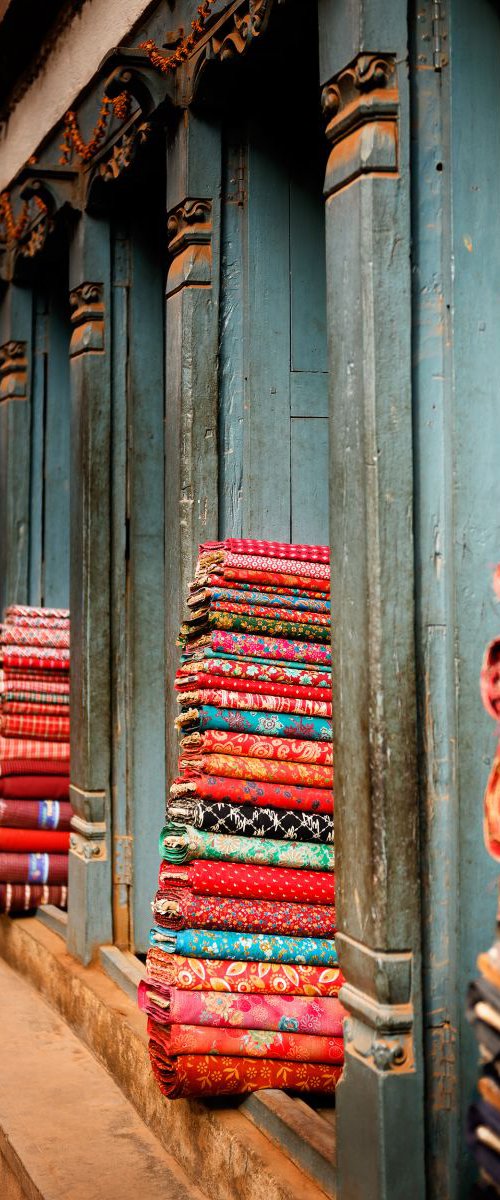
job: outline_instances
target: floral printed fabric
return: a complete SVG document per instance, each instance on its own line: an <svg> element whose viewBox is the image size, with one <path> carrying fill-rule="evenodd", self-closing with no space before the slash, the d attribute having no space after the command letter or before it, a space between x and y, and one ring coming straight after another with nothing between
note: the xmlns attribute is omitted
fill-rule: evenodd
<svg viewBox="0 0 500 1200"><path fill-rule="evenodd" d="M285 666L272 662L246 661L239 658L221 657L214 654L181 663L175 678L181 684L184 676L196 678L202 672L233 678L250 679L254 681L289 684L300 688L305 687L326 688L331 692L331 673L327 670L320 670L315 667Z"/></svg>
<svg viewBox="0 0 500 1200"><path fill-rule="evenodd" d="M264 1060L231 1056L191 1055L185 1054L167 1059L163 1047L150 1037L149 1050L152 1069L161 1091L167 1098L216 1096L234 1094L242 1094L263 1088L287 1088L296 1091L309 1091L334 1092L342 1073L342 1067L320 1063L302 1063L268 1059Z"/></svg>
<svg viewBox="0 0 500 1200"><path fill-rule="evenodd" d="M241 836L228 836L204 832L192 826L185 826L168 823L161 832L159 847L161 856L168 862L178 863L195 859L220 860L227 862L253 863L261 865L272 865L291 868L324 871L334 870L334 851L332 846L304 842L296 844L279 840L271 840Z"/></svg>
<svg viewBox="0 0 500 1200"><path fill-rule="evenodd" d="M215 959L187 956L176 953L167 953L153 944L147 952L146 964L149 977L164 988L172 986L187 991L213 991L217 993L257 993L269 996L301 995L310 996L337 997L345 981L338 966L322 966L279 963L264 961Z"/></svg>
<svg viewBox="0 0 500 1200"><path fill-rule="evenodd" d="M189 751L207 753L216 752L226 755L231 755L262 759L275 759L285 761L299 761L303 763L333 766L333 749L331 744L304 740L230 732L218 730L206 730L202 734L196 733L185 737L180 745L184 756Z"/></svg>
<svg viewBox="0 0 500 1200"><path fill-rule="evenodd" d="M292 810L300 810L305 812L332 813L334 804L332 792L326 788L287 786L265 781L259 782L242 778L228 778L202 774L198 775L193 774L192 778L185 776L171 787L171 797L176 800L181 796L191 796L205 800L228 801L234 804L240 803L257 805L263 805Z"/></svg>
<svg viewBox="0 0 500 1200"><path fill-rule="evenodd" d="M284 1059L295 1062L315 1062L343 1064L343 1038L275 1030L257 1030L246 1028L200 1026L185 1024L158 1025L149 1017L148 1022L148 1032L163 1049L166 1055L200 1054L235 1055L244 1057Z"/></svg>
<svg viewBox="0 0 500 1200"><path fill-rule="evenodd" d="M224 835L238 834L248 839L257 838L278 838L301 842L333 843L334 829L333 818L327 814L293 811L246 804L233 804L222 801L203 801L187 798L169 803L167 816L173 821L184 822L198 829Z"/></svg>
<svg viewBox="0 0 500 1200"><path fill-rule="evenodd" d="M258 571L275 572L283 572L294 574L300 574L304 577L330 580L330 567L328 562L308 561L303 559L281 558L263 555L239 554L229 551L224 553L224 571L228 568L250 569Z"/></svg>
<svg viewBox="0 0 500 1200"><path fill-rule="evenodd" d="M331 662L331 648L313 642L305 643L284 638L264 637L242 633L228 632L221 630L214 630L208 637L207 646L211 649L252 658L262 658L263 660L276 659L291 663L298 662L309 663L329 666Z"/></svg>
<svg viewBox="0 0 500 1200"><path fill-rule="evenodd" d="M247 931L292 936L330 937L334 935L336 926L334 906L283 902L271 900L222 899L218 896L197 895L188 889L182 887L166 889L165 885L157 892L153 907L153 911L158 925L170 930L192 929L225 930L243 933Z"/></svg>
<svg viewBox="0 0 500 1200"><path fill-rule="evenodd" d="M260 961L333 967L337 965L337 953L334 940L325 938L293 937L247 933L243 934L224 931L213 931L193 929L176 932L153 927L150 934L151 944L161 946L165 952L201 958Z"/></svg>
<svg viewBox="0 0 500 1200"><path fill-rule="evenodd" d="M284 572L278 570L270 571L253 569L246 567L238 568L225 566L220 576L213 575L215 582L237 582L238 586L243 582L247 582L253 585L275 585L283 590L293 589L304 590L307 595L321 594L329 599L330 587L329 579L309 577L303 574L291 573L292 561L289 565L290 571Z"/></svg>
<svg viewBox="0 0 500 1200"><path fill-rule="evenodd" d="M315 580L302 580L302 586L286 586L270 583L264 573L262 580L255 582L244 579L230 579L226 580L220 574L214 573L204 577L203 582L208 589L224 588L228 586L233 590L251 592L257 590L268 595L288 598L292 596L297 598L317 600L330 605L329 592L323 581L319 581L320 588ZM201 589L198 579L193 583L192 592L195 596ZM229 574L241 574L238 572L233 572Z"/></svg>
<svg viewBox="0 0 500 1200"><path fill-rule="evenodd" d="M181 676L176 683L176 689L179 694L178 701L182 704L186 693L191 693L192 689L220 689L223 684L227 683L231 690L231 694L241 692L250 694L252 698L256 696L277 697L286 697L290 699L309 700L319 700L330 704L330 712L324 715L331 715L330 692L324 688L316 687L298 688L296 684L274 683L267 681L240 679L236 677L232 677L226 680L217 674L204 671ZM256 707L251 703L244 707Z"/></svg>
<svg viewBox="0 0 500 1200"><path fill-rule="evenodd" d="M236 615L249 616L282 622L290 622L300 625L311 625L314 639L315 626L330 630L331 626L330 614L318 613L310 611L297 611L283 607L270 610L268 605L251 604L243 600L237 601L231 601L211 599L209 607L206 611L213 613L231 613ZM192 615L195 620L199 615L197 611Z"/></svg>
<svg viewBox="0 0 500 1200"><path fill-rule="evenodd" d="M69 628L54 628L50 625L39 626L30 624L26 626L5 624L0 626L0 642L1 646L28 647L48 647L69 649L69 641L70 635Z"/></svg>
<svg viewBox="0 0 500 1200"><path fill-rule="evenodd" d="M332 705L330 701L326 700L307 699L300 696L289 697L266 694L262 695L251 692L230 691L223 689L206 687L197 690L181 693L178 697L178 703L183 706L200 705L204 707L208 705L224 709L237 709L263 711L267 713L274 712L325 717L332 717Z"/></svg>
<svg viewBox="0 0 500 1200"><path fill-rule="evenodd" d="M199 895L234 897L324 905L334 904L335 898L335 877L333 872L285 869L277 867L207 861L202 859L196 859L184 865L161 863L159 873L159 888L186 886Z"/></svg>
<svg viewBox="0 0 500 1200"><path fill-rule="evenodd" d="M329 564L330 558L329 546L320 545L311 545L287 543L257 539L245 539L227 538L223 542L213 543L208 542L200 545L200 556L209 551L216 550L224 550L232 553L246 555L265 555L274 558L296 559L308 562L318 562Z"/></svg>
<svg viewBox="0 0 500 1200"><path fill-rule="evenodd" d="M273 637L283 637L307 641L330 642L330 626L326 627L302 624L296 621L285 619L277 619L272 616L267 617L246 615L229 611L210 611L200 627L210 628L218 630L235 630L247 633L264 635L268 634ZM198 629L184 624L181 628L181 637L189 638L197 635Z"/></svg>
<svg viewBox="0 0 500 1200"><path fill-rule="evenodd" d="M271 995L181 990L175 987L170 988L158 987L153 980L145 979L139 983L139 1003L141 1008L161 1024L176 1024L218 1027L220 1026L283 1031L305 1034L318 1034L337 1038L342 1036L343 1022L347 1014L339 1000L332 997L307 997L281 994L279 998Z"/></svg>
<svg viewBox="0 0 500 1200"><path fill-rule="evenodd" d="M291 714L277 714L269 712L260 712L222 708L207 704L189 710L177 718L176 724L178 728L192 729L200 731L210 728L272 735L276 736L328 741L332 741L332 723L325 718L317 718Z"/></svg>
<svg viewBox="0 0 500 1200"><path fill-rule="evenodd" d="M179 761L180 768L188 777L191 772L200 771L212 776L217 775L237 779L267 781L279 784L291 784L314 788L332 788L333 780L333 768L319 765L275 760L265 760L221 754L213 754L201 755L197 758L181 754Z"/></svg>
<svg viewBox="0 0 500 1200"><path fill-rule="evenodd" d="M262 606L273 609L274 608L300 611L304 613L322 613L330 620L331 605L330 601L321 598L317 599L305 596L295 595L284 589L285 595L261 590L248 590L223 587L208 587L193 593L188 603L194 607L195 599L200 603L207 601L214 602L221 601L247 604L251 606Z"/></svg>

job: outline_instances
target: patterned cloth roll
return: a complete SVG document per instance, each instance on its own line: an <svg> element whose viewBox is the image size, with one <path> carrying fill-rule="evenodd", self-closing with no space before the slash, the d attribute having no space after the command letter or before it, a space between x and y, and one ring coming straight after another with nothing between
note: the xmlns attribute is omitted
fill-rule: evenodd
<svg viewBox="0 0 500 1200"><path fill-rule="evenodd" d="M69 718L54 716L30 716L26 715L18 716L6 716L2 714L0 718L0 733L5 738L13 739L24 738L28 739L33 738L45 740L49 742L58 741L67 743L69 739Z"/></svg>
<svg viewBox="0 0 500 1200"><path fill-rule="evenodd" d="M306 1034L277 1030L254 1030L246 1028L200 1026L185 1024L160 1025L148 1017L148 1032L163 1049L165 1053L176 1056L189 1054L236 1055L245 1058L265 1058L284 1059L291 1062L311 1062L343 1064L344 1055L344 1039L312 1034Z"/></svg>
<svg viewBox="0 0 500 1200"><path fill-rule="evenodd" d="M303 812L246 804L235 804L225 801L203 801L187 797L169 802L167 815L173 822L182 823L221 835L237 835L249 838L278 838L301 842L333 842L334 832L333 816L322 813Z"/></svg>
<svg viewBox="0 0 500 1200"><path fill-rule="evenodd" d="M197 772L210 776L219 776L229 778L260 781L281 784L289 784L312 788L331 789L333 785L333 771L331 767L292 761L258 759L215 753L197 756L179 756L179 767L185 778L196 777Z"/></svg>
<svg viewBox="0 0 500 1200"><path fill-rule="evenodd" d="M175 723L177 728L181 730L202 732L207 729L218 729L251 733L266 734L297 739L308 739L332 742L332 722L324 718L319 718L288 714L277 714L266 711L262 712L221 708L207 704L192 708L178 716Z"/></svg>
<svg viewBox="0 0 500 1200"><path fill-rule="evenodd" d="M265 759L277 759L283 761L294 761L333 767L333 749L330 743L243 733L236 733L211 729L200 733L194 733L183 738L181 742L182 755L219 753L234 756Z"/></svg>
<svg viewBox="0 0 500 1200"><path fill-rule="evenodd" d="M167 1098L215 1096L246 1093L263 1088L284 1088L300 1092L307 1091L334 1092L342 1073L342 1067L333 1065L287 1062L280 1060L245 1059L235 1056L190 1055L186 1054L168 1059L161 1045L151 1038L149 1044L149 1050L152 1069L161 1091Z"/></svg>
<svg viewBox="0 0 500 1200"><path fill-rule="evenodd" d="M267 683L288 684L298 688L306 687L325 688L331 691L332 681L330 671L292 664L287 666L274 662L225 657L207 652L206 656L194 657L181 663L176 674L176 681L181 682L183 678L205 673L210 673L227 679L228 685L236 678Z"/></svg>
<svg viewBox="0 0 500 1200"><path fill-rule="evenodd" d="M138 991L139 1007L160 1024L184 1024L217 1027L246 1027L252 1029L278 1030L306 1034L317 1034L334 1037L342 1037L344 1020L347 1014L339 1000L332 997L311 997L284 995L279 996L233 992L193 991L164 987L151 979L140 980Z"/></svg>
<svg viewBox="0 0 500 1200"><path fill-rule="evenodd" d="M277 570L273 571L258 570L245 567L238 568L226 566L218 575L214 573L215 582L234 583L248 582L254 586L264 584L286 589L290 588L294 589L305 590L308 595L315 594L321 594L328 598L330 593L330 580L321 578L315 578L294 572ZM290 569L293 563L289 563Z"/></svg>
<svg viewBox="0 0 500 1200"><path fill-rule="evenodd" d="M56 884L67 884L68 872L68 855L61 853L54 854L40 853L7 853L0 853L0 881L7 883Z"/></svg>
<svg viewBox="0 0 500 1200"><path fill-rule="evenodd" d="M246 960L222 960L181 955L177 953L168 953L153 944L148 951L146 961L148 976L163 987L177 987L185 991L213 991L217 993L255 993L280 996L293 995L336 997L345 981L338 966L322 966Z"/></svg>
<svg viewBox="0 0 500 1200"><path fill-rule="evenodd" d="M322 598L316 599L305 596L296 596L287 591L285 596L260 590L244 589L225 587L206 587L193 592L188 599L188 605L193 608L206 602L244 603L253 606L266 607L272 610L286 607L287 611L310 613L320 613L330 619L331 606L330 601Z"/></svg>
<svg viewBox="0 0 500 1200"><path fill-rule="evenodd" d="M332 967L337 965L338 958L334 939L291 937L253 933L241 934L223 931L187 930L170 932L156 926L150 932L151 945L160 947L164 952L193 957L259 961Z"/></svg>
<svg viewBox="0 0 500 1200"><path fill-rule="evenodd" d="M34 886L8 883L0 885L0 912L14 914L33 910L42 905L51 904L65 909L67 901L67 886Z"/></svg>
<svg viewBox="0 0 500 1200"><path fill-rule="evenodd" d="M8 827L20 830L69 830L72 813L71 805L64 801L50 800L4 799L0 799L0 827Z"/></svg>
<svg viewBox="0 0 500 1200"><path fill-rule="evenodd" d="M233 554L252 555L262 555L274 558L280 558L328 564L330 560L330 548L326 545L313 545L286 543L256 539L246 539L228 538L221 542L207 542L200 545L199 552L201 556L212 551L226 551Z"/></svg>
<svg viewBox="0 0 500 1200"><path fill-rule="evenodd" d="M320 700L297 696L284 696L226 689L205 687L201 687L194 689L182 690L177 697L178 704L185 708L196 706L216 706L223 709L240 709L261 712L259 711L325 717L332 717L332 702L327 699Z"/></svg>
<svg viewBox="0 0 500 1200"><path fill-rule="evenodd" d="M201 630L217 630L238 631L252 635L290 638L306 642L329 643L331 635L329 626L325 628L311 624L303 624L298 621L278 619L271 615L267 617L255 616L223 611L210 611L199 625L182 624L180 632L181 643L185 639L189 645L190 638L196 638Z"/></svg>
<svg viewBox="0 0 500 1200"><path fill-rule="evenodd" d="M240 803L302 811L332 813L334 805L333 793L325 787L285 785L269 782L265 778L258 781L244 778L235 778L190 772L186 773L171 786L170 793L172 799L176 801L187 796L204 800L225 801L235 804Z"/></svg>
<svg viewBox="0 0 500 1200"><path fill-rule="evenodd" d="M70 640L70 633L69 628L56 628L47 625L43 626L31 625L18 625L2 624L0 628L0 646L6 646L18 648L25 647L69 649Z"/></svg>
<svg viewBox="0 0 500 1200"><path fill-rule="evenodd" d="M204 638L199 639L201 650L211 649L252 658L267 660L280 660L292 663L310 663L322 666L331 664L331 651L329 647L315 643L306 643L283 638L266 637L221 630L215 630Z"/></svg>
<svg viewBox="0 0 500 1200"><path fill-rule="evenodd" d="M334 871L334 851L332 846L304 842L296 844L279 840L260 839L246 836L227 836L204 832L193 827L169 823L164 827L160 836L159 847L160 854L167 862L176 863L187 862L197 858L286 867L294 869L305 869L321 871Z"/></svg>
<svg viewBox="0 0 500 1200"><path fill-rule="evenodd" d="M335 903L335 877L333 872L285 869L279 867L208 861L197 859L184 865L179 865L162 862L159 871L159 888L185 887L200 895L227 897L239 897L243 899L265 899L276 902L285 901L302 904L329 905Z"/></svg>
<svg viewBox="0 0 500 1200"><path fill-rule="evenodd" d="M198 691L217 690L224 684L231 688L230 694L243 692L253 697L262 696L292 699L329 701L330 693L330 687L299 687L295 684L265 681L233 676L226 679L219 674L206 671L196 671L193 663L193 672L189 676L185 674L177 676L175 686L178 693L178 702L182 703L185 695L191 693L193 689ZM253 707L250 703L244 707ZM250 687L252 692L247 692Z"/></svg>
<svg viewBox="0 0 500 1200"><path fill-rule="evenodd" d="M304 904L270 900L251 900L194 894L189 888L178 887L169 889L163 888L157 892L153 907L154 916L158 925L169 930L198 929L277 934L295 937L330 937L334 935L336 926L335 907L328 905Z"/></svg>

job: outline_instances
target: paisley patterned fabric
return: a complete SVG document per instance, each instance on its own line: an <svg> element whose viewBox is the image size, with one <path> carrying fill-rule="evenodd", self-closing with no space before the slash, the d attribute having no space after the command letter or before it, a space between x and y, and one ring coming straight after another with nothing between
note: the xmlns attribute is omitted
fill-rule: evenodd
<svg viewBox="0 0 500 1200"><path fill-rule="evenodd" d="M230 678L232 687L234 678L268 683L282 683L300 687L326 688L331 690L331 673L327 670L320 670L316 667L284 666L271 662L229 657L222 657L214 653L209 656L208 651L206 657L192 658L180 665L175 678L180 684L185 676L196 678L201 671Z"/></svg>
<svg viewBox="0 0 500 1200"><path fill-rule="evenodd" d="M179 863L196 859L218 860L227 862L252 863L260 865L272 865L297 869L328 871L334 869L334 851L332 846L303 842L295 845L281 840L256 839L246 836L227 836L204 832L192 826L185 826L168 823L161 832L159 845L160 855L169 863Z"/></svg>
<svg viewBox="0 0 500 1200"><path fill-rule="evenodd" d="M211 931L196 929L169 932L154 925L150 935L151 945L160 947L167 953L200 958L244 960L310 965L330 967L336 966L338 959L334 940L325 938L291 937L253 933L241 934L223 931Z"/></svg>
<svg viewBox="0 0 500 1200"><path fill-rule="evenodd" d="M335 875L331 872L286 869L269 866L208 861L201 859L196 859L184 865L161 863L159 871L159 888L186 887L200 895L262 899L321 905L332 905L335 900Z"/></svg>
<svg viewBox="0 0 500 1200"><path fill-rule="evenodd" d="M154 980L147 979L140 982L138 992L139 1004L142 1010L163 1025L176 1024L217 1027L230 1027L284 1031L305 1034L318 1034L337 1038L342 1036L343 1024L346 1012L338 999L330 997L312 997L282 995L278 998L271 995L181 990L175 987L167 988L155 984Z"/></svg>
<svg viewBox="0 0 500 1200"><path fill-rule="evenodd" d="M209 611L204 619L201 628L221 630L235 630L252 634L291 638L307 641L330 642L330 628L301 623L293 620L247 615L230 611ZM181 628L181 639L195 637L198 631L196 627L192 628L189 624L184 624Z"/></svg>
<svg viewBox="0 0 500 1200"><path fill-rule="evenodd" d="M269 694L260 695L253 692L228 691L224 689L206 687L196 690L192 690L182 693L178 696L178 703L184 707L200 705L204 707L208 705L224 709L237 709L297 714L325 717L332 717L332 703L327 700L306 699L301 696L288 697Z"/></svg>
<svg viewBox="0 0 500 1200"><path fill-rule="evenodd" d="M263 660L276 659L291 663L298 662L326 665L331 665L331 648L313 642L305 643L283 638L267 637L220 630L215 630L204 639L200 639L200 649L206 648L253 658L262 658Z"/></svg>
<svg viewBox="0 0 500 1200"><path fill-rule="evenodd" d="M294 811L247 804L233 804L222 801L203 801L186 798L169 802L167 816L174 822L185 823L200 830L210 831L216 834L245 836L245 840L256 838L278 838L301 842L315 842L320 843L333 842L334 832L333 818L327 814Z"/></svg>
<svg viewBox="0 0 500 1200"><path fill-rule="evenodd" d="M157 892L153 907L154 915L158 925L170 930L190 929L225 930L242 933L247 931L292 936L330 937L334 935L336 927L335 911L334 906L294 903L272 900L223 899L218 896L197 895L187 888L178 887L168 889L165 885Z"/></svg>
<svg viewBox="0 0 500 1200"><path fill-rule="evenodd" d="M158 1025L149 1017L148 1022L148 1032L162 1048L166 1054L177 1055L197 1054L236 1055L244 1057L283 1059L294 1062L343 1063L343 1039L325 1036L276 1030L255 1030L246 1028L200 1026L185 1024Z"/></svg>
<svg viewBox="0 0 500 1200"><path fill-rule="evenodd" d="M201 733L188 734L181 742L182 753L185 757L188 752L209 754L215 751L222 754L262 759L275 759L283 761L294 761L329 766L333 766L333 749L331 744L304 740L240 733L235 733L218 730L208 730ZM334 781L332 772L330 785Z"/></svg>
<svg viewBox="0 0 500 1200"><path fill-rule="evenodd" d="M219 993L249 993L270 996L298 995L336 997L345 981L341 971L337 966L320 966L245 960L219 960L207 958L184 956L178 953L168 953L153 944L148 951L146 961L148 976L163 987L177 987L189 992L212 991Z"/></svg>
<svg viewBox="0 0 500 1200"><path fill-rule="evenodd" d="M323 613L329 618L331 607L330 601L323 599L314 599L306 596L294 595L285 590L285 596L261 590L248 590L223 587L214 587L202 588L192 593L187 603L192 607L205 601L212 603L222 601L231 604L245 604L251 606L263 606L267 608L272 608L291 610L305 613Z"/></svg>
<svg viewBox="0 0 500 1200"><path fill-rule="evenodd" d="M234 804L238 803L269 806L291 810L300 810L305 812L332 813L334 804L332 792L326 788L287 786L265 781L259 782L242 778L230 778L201 774L197 775L193 773L191 777L185 775L172 786L170 793L174 800L187 796L204 800L227 801Z"/></svg>
<svg viewBox="0 0 500 1200"><path fill-rule="evenodd" d="M275 760L268 760L240 757L222 754L209 754L196 757L190 755L185 758L182 753L179 760L180 769L187 777L198 771L206 774L246 780L250 782L254 780L274 782L278 784L289 784L315 788L332 788L333 776L332 768L319 765Z"/></svg>
<svg viewBox="0 0 500 1200"><path fill-rule="evenodd" d="M270 1059L244 1058L240 1056L184 1055L167 1058L162 1046L150 1037L149 1050L152 1069L161 1091L167 1098L215 1096L246 1093L263 1088L285 1088L299 1092L306 1091L334 1092L342 1073L342 1067L320 1063L301 1063Z"/></svg>
<svg viewBox="0 0 500 1200"><path fill-rule="evenodd" d="M332 741L332 723L325 718L317 718L291 714L278 714L267 711L260 712L222 708L207 704L187 710L176 719L176 728L203 731L208 728L219 729L296 738L328 741Z"/></svg>

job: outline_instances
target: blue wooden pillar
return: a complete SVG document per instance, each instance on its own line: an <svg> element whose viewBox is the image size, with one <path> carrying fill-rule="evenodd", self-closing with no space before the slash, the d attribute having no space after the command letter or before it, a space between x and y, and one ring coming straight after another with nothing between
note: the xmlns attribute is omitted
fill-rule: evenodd
<svg viewBox="0 0 500 1200"><path fill-rule="evenodd" d="M218 456L217 433L218 389L221 152L219 127L186 111L181 114L167 146L167 237L170 262L166 290L166 399L165 422L166 484L166 679L173 679L178 662L177 636L188 586L193 574L199 542L218 537ZM177 708L171 687L167 692L167 778L171 778L176 768L172 727Z"/></svg>
<svg viewBox="0 0 500 1200"><path fill-rule="evenodd" d="M70 603L72 626L71 663L71 799L75 812L69 862L69 913L68 950L87 963L99 944L112 941L110 793L110 426L111 401L110 314L110 249L108 224L83 213L70 246L70 301L72 313L72 333L70 345L71 385L71 436Z"/></svg>
<svg viewBox="0 0 500 1200"><path fill-rule="evenodd" d="M407 65L407 7L401 0L389 6L376 0L324 0L320 5L320 54L328 153L325 182L328 326L330 381L332 603L334 613L335 815L338 844L338 948L347 983L341 995L347 1009L344 1079L338 1091L338 1162L341 1200L421 1200L425 1193L424 1158L419 869L413 578L409 145L409 91Z"/></svg>
<svg viewBox="0 0 500 1200"><path fill-rule="evenodd" d="M8 286L3 301L0 316L0 519L1 525L0 548L0 611L8 604L28 602L30 459L30 398L32 355L32 331L33 321L31 288L12 282Z"/></svg>

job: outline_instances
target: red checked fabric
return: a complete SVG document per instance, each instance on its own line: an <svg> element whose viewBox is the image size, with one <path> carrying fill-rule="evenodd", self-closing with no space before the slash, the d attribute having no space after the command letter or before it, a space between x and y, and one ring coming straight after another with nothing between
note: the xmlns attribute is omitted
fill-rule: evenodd
<svg viewBox="0 0 500 1200"><path fill-rule="evenodd" d="M42 648L49 648L69 649L70 635L69 629L64 629L48 627L8 625L4 624L0 628L0 642L4 645L19 647L24 646Z"/></svg>
<svg viewBox="0 0 500 1200"><path fill-rule="evenodd" d="M38 738L57 741L68 742L70 725L69 718L65 717L33 716L0 716L0 733L7 739L20 737L33 738Z"/></svg>
<svg viewBox="0 0 500 1200"><path fill-rule="evenodd" d="M217 861L194 860L184 867L162 863L159 874L160 887L184 886L199 894L288 901L299 903L322 904L335 904L335 878L333 873L228 863Z"/></svg>

